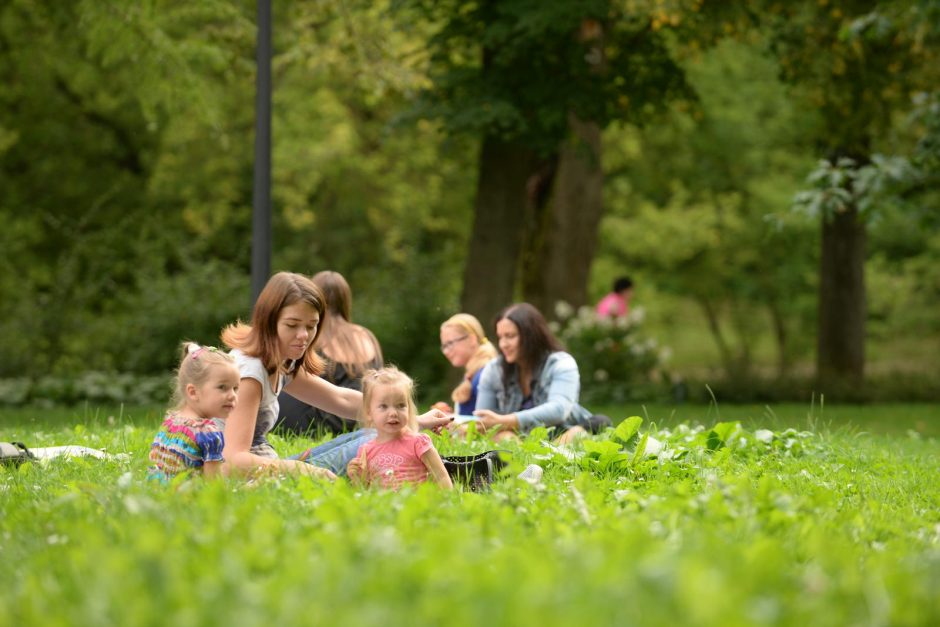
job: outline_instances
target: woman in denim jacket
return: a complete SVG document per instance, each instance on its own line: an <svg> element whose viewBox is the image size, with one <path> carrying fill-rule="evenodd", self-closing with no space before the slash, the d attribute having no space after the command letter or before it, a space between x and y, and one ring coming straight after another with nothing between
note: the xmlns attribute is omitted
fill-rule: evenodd
<svg viewBox="0 0 940 627"><path fill-rule="evenodd" d="M554 337L541 313L529 303L518 303L505 308L496 318L496 335L500 355L485 366L480 381L475 414L480 426L497 431L496 439L512 437L519 432L525 433L537 426L544 426L555 432L563 444L586 432L596 433L611 425L609 417L593 414L578 404L580 378L577 364L572 356L563 350L559 341Z"/></svg>

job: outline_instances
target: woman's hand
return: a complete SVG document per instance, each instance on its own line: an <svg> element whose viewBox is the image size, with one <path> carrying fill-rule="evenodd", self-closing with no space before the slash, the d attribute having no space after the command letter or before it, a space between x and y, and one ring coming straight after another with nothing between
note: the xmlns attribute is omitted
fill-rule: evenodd
<svg viewBox="0 0 940 627"><path fill-rule="evenodd" d="M491 430L504 431L514 431L518 430L518 420L515 414L502 415L489 410L482 409L474 411L474 415L478 417L476 424L487 431Z"/></svg>
<svg viewBox="0 0 940 627"><path fill-rule="evenodd" d="M333 472L327 469L318 467L312 464L297 460L286 460L282 459L277 461L277 470L297 475L305 475L320 479L325 479L334 482L337 478Z"/></svg>
<svg viewBox="0 0 940 627"><path fill-rule="evenodd" d="M420 429L427 429L439 435L444 427L453 422L454 416L446 414L438 409L431 409L430 411L417 417L417 421Z"/></svg>
<svg viewBox="0 0 940 627"><path fill-rule="evenodd" d="M431 409L437 409L446 414L453 414L454 412L453 408L445 402L440 401L435 403L431 407Z"/></svg>

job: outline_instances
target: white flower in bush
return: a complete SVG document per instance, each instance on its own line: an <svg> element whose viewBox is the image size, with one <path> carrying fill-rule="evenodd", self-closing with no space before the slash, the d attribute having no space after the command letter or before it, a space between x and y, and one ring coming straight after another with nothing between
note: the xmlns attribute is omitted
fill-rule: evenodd
<svg viewBox="0 0 940 627"><path fill-rule="evenodd" d="M564 301L557 301L555 304L555 315L558 320L564 321L571 317L575 312L574 308L571 305Z"/></svg>
<svg viewBox="0 0 940 627"><path fill-rule="evenodd" d="M760 441L764 443L772 443L775 434L771 431L766 429L758 429L754 434L755 438Z"/></svg>

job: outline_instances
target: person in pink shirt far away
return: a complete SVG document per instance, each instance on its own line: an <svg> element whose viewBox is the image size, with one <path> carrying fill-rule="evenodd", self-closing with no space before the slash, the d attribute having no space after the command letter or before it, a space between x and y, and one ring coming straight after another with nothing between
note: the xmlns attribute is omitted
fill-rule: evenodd
<svg viewBox="0 0 940 627"><path fill-rule="evenodd" d="M596 312L599 317L622 317L626 316L628 312L633 289L633 281L628 277L619 277L613 282L612 291L602 298L596 306Z"/></svg>

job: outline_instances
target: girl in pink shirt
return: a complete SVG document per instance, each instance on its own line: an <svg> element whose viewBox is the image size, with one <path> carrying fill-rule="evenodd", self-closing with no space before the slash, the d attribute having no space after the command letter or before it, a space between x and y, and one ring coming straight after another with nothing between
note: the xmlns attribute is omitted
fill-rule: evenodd
<svg viewBox="0 0 940 627"><path fill-rule="evenodd" d="M363 409L362 422L377 430L377 438L361 446L356 457L348 464L347 473L353 483L366 486L373 485L390 489L398 489L405 483L413 484L425 482L431 478L442 487L452 489L453 485L440 456L434 447L428 435L418 432L417 415L413 394L414 384L408 376L394 367L387 367L380 370L367 372L362 379Z"/></svg>

